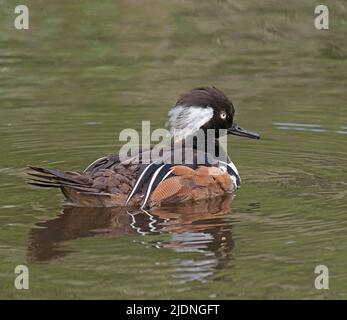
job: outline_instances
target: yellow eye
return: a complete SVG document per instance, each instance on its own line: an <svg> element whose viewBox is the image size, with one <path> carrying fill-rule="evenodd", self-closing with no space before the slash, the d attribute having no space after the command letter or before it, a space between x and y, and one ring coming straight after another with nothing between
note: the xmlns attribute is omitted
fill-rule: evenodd
<svg viewBox="0 0 347 320"><path fill-rule="evenodd" d="M220 114L221 119L225 120L227 117L227 113L224 111L223 110Z"/></svg>

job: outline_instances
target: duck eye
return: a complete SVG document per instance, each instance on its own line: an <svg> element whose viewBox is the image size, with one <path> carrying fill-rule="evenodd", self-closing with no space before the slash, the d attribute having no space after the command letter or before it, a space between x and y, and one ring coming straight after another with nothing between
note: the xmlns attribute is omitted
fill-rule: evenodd
<svg viewBox="0 0 347 320"><path fill-rule="evenodd" d="M227 117L227 113L224 111L223 110L220 114L221 119L225 120Z"/></svg>

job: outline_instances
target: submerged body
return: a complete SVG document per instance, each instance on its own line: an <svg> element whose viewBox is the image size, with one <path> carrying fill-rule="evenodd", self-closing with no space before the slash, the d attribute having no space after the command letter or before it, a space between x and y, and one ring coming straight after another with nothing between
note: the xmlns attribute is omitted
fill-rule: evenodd
<svg viewBox="0 0 347 320"><path fill-rule="evenodd" d="M42 187L53 187L60 188L66 199L66 205L85 207L101 207L124 206L147 208L157 207L189 201L195 202L203 199L214 198L234 191L240 184L240 178L236 168L229 158L224 161L219 161L215 155L211 155L212 160L201 163L194 161L188 164L184 163L174 163L162 159L158 161L154 160L147 164L140 162L144 153L140 152L137 156L127 161L120 161L119 155L112 155L101 158L92 163L84 172L65 172L35 167L30 167L34 172L29 174L34 177L31 184ZM172 138L183 141L190 135L201 129L205 132L210 129L215 130L224 129L233 134L259 139L257 134L245 131L233 123L234 108L232 104L222 92L215 88L197 88L182 96L169 114ZM194 147L194 159L203 151L205 160L207 158L206 148L202 151ZM216 150L219 154L221 150Z"/></svg>

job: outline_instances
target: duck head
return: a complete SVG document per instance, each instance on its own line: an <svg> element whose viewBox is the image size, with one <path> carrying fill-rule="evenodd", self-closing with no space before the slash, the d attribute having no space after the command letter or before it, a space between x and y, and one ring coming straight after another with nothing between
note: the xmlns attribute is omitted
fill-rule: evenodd
<svg viewBox="0 0 347 320"><path fill-rule="evenodd" d="M169 122L171 129L171 135L176 138L183 139L201 129L205 130L209 129L213 129L219 132L220 129L225 129L228 135L229 134L255 139L260 139L260 134L246 130L240 127L234 120L235 109L232 103L223 92L214 87L201 87L193 89L189 92L182 95L176 103L169 113Z"/></svg>

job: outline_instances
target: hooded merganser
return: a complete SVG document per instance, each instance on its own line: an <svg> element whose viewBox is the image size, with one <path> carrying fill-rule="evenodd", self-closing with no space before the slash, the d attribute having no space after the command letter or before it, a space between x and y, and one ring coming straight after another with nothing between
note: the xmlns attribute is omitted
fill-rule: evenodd
<svg viewBox="0 0 347 320"><path fill-rule="evenodd" d="M34 167L29 167L36 172L29 173L33 178L30 184L42 187L53 187L60 188L66 199L66 205L85 207L95 207L128 206L145 208L157 207L187 201L196 201L231 193L240 186L241 179L235 166L227 155L224 161L215 156L224 152L218 141L222 129L227 133L255 139L261 138L258 134L243 129L233 122L235 110L232 103L221 91L214 87L205 87L203 88L196 88L181 96L169 113L169 122L171 129L170 155L166 157L162 154L160 160L151 158L150 163L140 162L150 150L142 150L134 157L122 162L119 155L109 155L96 160L82 172L62 172L57 170ZM199 131L205 133L210 129L215 133L214 137L215 155L211 156L206 150L210 142L207 138L203 150L198 147L195 139L191 147L193 158L192 163L184 160L178 164L172 161L172 152L186 143L192 135ZM197 162L197 159L203 155L204 163Z"/></svg>

